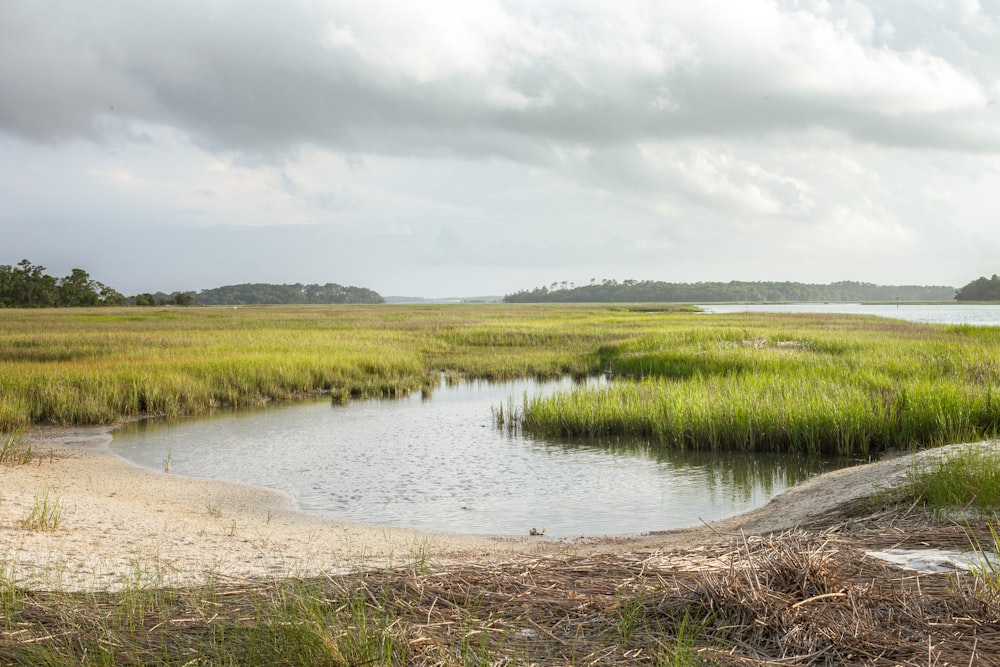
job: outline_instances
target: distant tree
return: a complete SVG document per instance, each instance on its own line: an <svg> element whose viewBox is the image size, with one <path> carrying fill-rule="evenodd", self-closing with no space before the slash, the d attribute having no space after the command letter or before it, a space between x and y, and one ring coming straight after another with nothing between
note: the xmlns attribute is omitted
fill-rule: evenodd
<svg viewBox="0 0 1000 667"><path fill-rule="evenodd" d="M96 284L99 292L101 305L110 306L123 306L128 304L127 298L122 294L116 290L101 283L97 282Z"/></svg>
<svg viewBox="0 0 1000 667"><path fill-rule="evenodd" d="M505 302L673 302L700 303L737 302L874 301L938 301L953 299L955 288L944 286L885 286L847 281L822 285L786 282L729 282L669 283L654 281L625 280L621 283L605 278L599 283L576 287L569 283L554 282L550 286L517 292L504 297Z"/></svg>
<svg viewBox="0 0 1000 667"><path fill-rule="evenodd" d="M24 259L15 266L0 266L0 305L8 307L47 307L57 305L57 282L55 278L46 274L43 266L31 264L30 260Z"/></svg>
<svg viewBox="0 0 1000 667"><path fill-rule="evenodd" d="M0 265L0 307L37 307L70 306L86 307L104 305L126 305L125 297L112 288L92 279L84 269L73 268L69 276L58 279L45 273L45 267L33 264L25 259L18 263L16 267Z"/></svg>
<svg viewBox="0 0 1000 667"><path fill-rule="evenodd" d="M157 305L156 298L150 293L144 293L136 295L131 299L136 306L148 307Z"/></svg>
<svg viewBox="0 0 1000 667"><path fill-rule="evenodd" d="M293 304L373 304L384 303L383 297L376 292L365 288L328 283L324 285L310 284L276 284L256 283L224 286L200 291L196 297L199 304L208 305Z"/></svg>
<svg viewBox="0 0 1000 667"><path fill-rule="evenodd" d="M89 274L84 269L74 268L69 276L60 279L57 283L57 290L58 306L74 306L79 307L96 306L101 303L98 284L90 278Z"/></svg>
<svg viewBox="0 0 1000 667"><path fill-rule="evenodd" d="M181 306L192 306L195 302L195 294L192 292L175 292L172 296L171 303L172 305Z"/></svg>
<svg viewBox="0 0 1000 667"><path fill-rule="evenodd" d="M995 274L989 279L982 277L972 281L958 290L955 296L955 300L960 301L1000 301L1000 277Z"/></svg>

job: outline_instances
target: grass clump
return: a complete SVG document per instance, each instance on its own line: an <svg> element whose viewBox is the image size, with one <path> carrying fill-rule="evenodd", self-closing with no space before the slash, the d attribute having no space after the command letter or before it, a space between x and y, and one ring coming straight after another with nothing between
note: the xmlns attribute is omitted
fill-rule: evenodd
<svg viewBox="0 0 1000 667"><path fill-rule="evenodd" d="M28 513L21 521L21 527L26 530L53 531L57 530L62 520L62 511L61 500L57 497L50 497L48 490L41 497L35 496L34 503Z"/></svg>
<svg viewBox="0 0 1000 667"><path fill-rule="evenodd" d="M17 430L9 434L0 434L0 464L11 465L22 465L30 463L33 459L32 446L24 441L22 430Z"/></svg>
<svg viewBox="0 0 1000 667"><path fill-rule="evenodd" d="M975 510L982 514L1000 513L1000 447L993 445L966 447L949 457L936 457L916 467L909 475L908 493L934 511L940 513L955 510Z"/></svg>

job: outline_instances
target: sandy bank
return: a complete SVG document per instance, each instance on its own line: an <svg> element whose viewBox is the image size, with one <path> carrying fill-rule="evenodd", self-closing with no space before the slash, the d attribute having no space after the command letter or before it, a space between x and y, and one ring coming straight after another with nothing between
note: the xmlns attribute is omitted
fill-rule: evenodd
<svg viewBox="0 0 1000 667"><path fill-rule="evenodd" d="M283 495L244 485L180 477L136 468L107 450L111 435L106 427L85 429L41 429L29 434L37 459L29 465L0 467L0 577L31 588L108 588L136 584L148 585L194 583L209 578L250 578L338 573L362 567L400 565L426 560L432 563L505 560L520 556L537 556L608 551L657 551L667 556L710 547L738 535L766 533L793 527L842 503L899 482L912 464L911 456L829 473L801 484L757 511L706 526L627 539L552 540L535 538L450 535L331 521L298 513ZM45 494L59 502L59 526L55 531L27 530L20 524ZM922 457L947 454L961 445L916 455Z"/></svg>

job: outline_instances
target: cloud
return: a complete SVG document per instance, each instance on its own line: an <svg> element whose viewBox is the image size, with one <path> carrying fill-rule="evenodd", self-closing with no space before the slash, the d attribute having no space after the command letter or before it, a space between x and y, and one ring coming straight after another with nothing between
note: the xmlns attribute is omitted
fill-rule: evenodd
<svg viewBox="0 0 1000 667"><path fill-rule="evenodd" d="M553 158L536 143L602 145L687 136L748 134L828 127L875 142L887 123L921 130L895 133L918 145L932 118L935 130L926 142L954 141L959 148L978 140L999 146L995 118L983 115L994 80L980 80L959 58L953 61L920 47L897 49L875 36L887 22L859 3L778 3L773 0L603 3L474 1L455 3L340 2L332 4L219 1L210 5L189 0L160 4L105 2L67 5L44 0L9 0L1 9L0 129L41 142L79 136L101 139L107 118L122 118L174 127L207 148L275 156L308 145L379 154L497 155L531 161ZM963 8L957 26L975 34L979 11L974 2Z"/></svg>
<svg viewBox="0 0 1000 667"><path fill-rule="evenodd" d="M256 280L270 249L268 271L300 282L351 282L330 272L329 248L336 247L336 268L381 281L397 275L407 287L427 271L425 290L447 282L448 270L470 276L515 269L527 283L596 277L678 279L878 279L912 267L937 270L935 251L949 255L940 273L995 272L982 248L997 248L995 187L1000 177L1000 8L996 0L760 0L683 2L679 0L469 0L461 2L173 0L169 2L4 0L0 8L0 225L17 230L18 255L0 262L83 255L87 237L148 256L134 265L153 266L156 258L140 244L145 232L164 247L198 246L198 261L185 261L187 278ZM68 227L78 231L73 248L54 248ZM99 260L124 264L132 258L109 249ZM240 248L240 256L213 264L210 257Z"/></svg>

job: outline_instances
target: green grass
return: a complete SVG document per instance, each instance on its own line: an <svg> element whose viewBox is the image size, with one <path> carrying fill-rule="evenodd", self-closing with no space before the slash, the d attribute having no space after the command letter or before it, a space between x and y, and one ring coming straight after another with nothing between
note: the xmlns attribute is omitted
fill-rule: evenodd
<svg viewBox="0 0 1000 667"><path fill-rule="evenodd" d="M61 500L57 497L51 497L47 490L41 497L35 496L34 503L28 512L21 520L21 527L27 530L54 531L58 529L62 519L62 509Z"/></svg>
<svg viewBox="0 0 1000 667"><path fill-rule="evenodd" d="M0 639L0 663L26 665L172 665L195 664L232 665L404 665L405 646L398 645L384 615L364 598L345 590L332 593L320 583L289 580L280 585L246 586L236 591L213 588L179 589L130 588L116 593L50 593L12 592L6 631L11 640Z"/></svg>
<svg viewBox="0 0 1000 667"><path fill-rule="evenodd" d="M527 402L514 411L525 431L546 436L602 438L635 437L663 447L721 450L804 452L870 457L888 449L911 449L994 436L1000 429L1000 330L993 328L943 327L846 316L746 315L692 320L601 350L605 369L617 379L608 387L578 389Z"/></svg>
<svg viewBox="0 0 1000 667"><path fill-rule="evenodd" d="M55 310L6 310L0 328L0 429L8 431L40 423L69 424L111 423L131 416L201 414L222 406L245 407L326 391L338 402L369 396L401 396L418 390L430 394L442 377L504 378L608 373L614 380L607 388L580 388L504 411L528 432L545 436L642 439L654 447L820 453L867 457L889 449L909 449L993 436L1000 431L1000 328L937 326L846 315L745 314L709 315L631 307L555 305L478 305L474 306L416 306Z"/></svg>
<svg viewBox="0 0 1000 667"><path fill-rule="evenodd" d="M17 430L12 433L6 434L0 433L0 464L13 465L21 465L29 463L33 460L33 455L31 445L24 442L23 431Z"/></svg>
<svg viewBox="0 0 1000 667"><path fill-rule="evenodd" d="M952 520L963 515L973 559L971 566L978 592L995 600L1000 596L1000 535L997 530L996 518L1000 513L1000 445L985 444L980 446L964 448L949 456L936 456L913 467L904 486L891 492L897 497L896 502L913 502L924 506L940 517L948 517ZM972 519L986 522L989 537L981 540L971 525Z"/></svg>
<svg viewBox="0 0 1000 667"><path fill-rule="evenodd" d="M492 379L596 373L600 368L595 351L601 344L631 337L631 321L641 316L609 309L482 306L470 307L322 307L211 309L6 310L0 324L0 432L37 424L98 424L140 415L171 416L206 413L221 406L246 407L327 391L341 401L370 396L398 396L435 387L442 374Z"/></svg>
<svg viewBox="0 0 1000 667"><path fill-rule="evenodd" d="M1000 512L1000 448L993 446L966 448L951 457L933 459L914 468L909 475L907 493L937 513L974 510L981 514L995 514Z"/></svg>
<svg viewBox="0 0 1000 667"><path fill-rule="evenodd" d="M990 539L986 544L974 538L971 539L975 559L971 565L971 570L978 580L978 592L995 600L1000 596L1000 534L994 522L989 525Z"/></svg>

